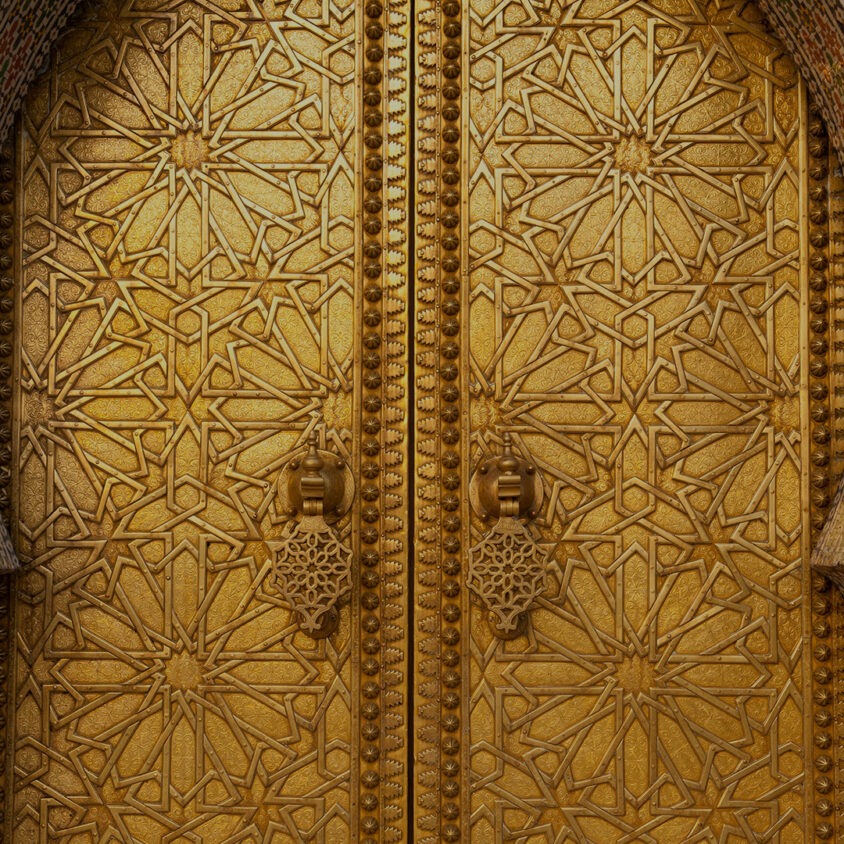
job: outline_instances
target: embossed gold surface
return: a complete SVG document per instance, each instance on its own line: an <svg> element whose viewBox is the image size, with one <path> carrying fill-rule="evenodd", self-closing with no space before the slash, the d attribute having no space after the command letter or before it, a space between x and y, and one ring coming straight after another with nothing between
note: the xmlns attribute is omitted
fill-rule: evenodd
<svg viewBox="0 0 844 844"><path fill-rule="evenodd" d="M15 468L17 546L27 564L16 586L12 773L5 834L14 842L530 841L804 841L825 829L831 794L834 770L830 605L824 583L808 584L809 527L822 524L831 476L827 355L827 148L792 66L751 5L737 0L607 0L213 3L152 0L143 4L96 3L62 40L48 72L33 86L20 123ZM353 562L342 570L339 631L324 639L305 637L273 577L273 557L295 522L278 490L287 456L301 453L312 431L323 453L340 455L354 475L355 503L331 528ZM510 640L493 635L487 609L472 599L470 555L490 529L470 508L471 472L501 452L506 433L543 482L540 510L525 528L548 570L531 569L529 612ZM409 551L405 425L408 376L416 378L416 543ZM415 723L405 721L405 650L408 624L416 626ZM415 235L416 350L406 348L409 231ZM408 89L408 15L416 19L417 75ZM407 194L409 150L416 148L416 203ZM502 582L497 552L483 557L489 582ZM405 736L412 734L415 778L409 791ZM409 97L415 97L415 133L409 132ZM403 596L414 589L412 622Z"/></svg>
<svg viewBox="0 0 844 844"><path fill-rule="evenodd" d="M272 582L270 547L289 519L280 507L276 484L282 460L316 429L323 445L356 467L361 439L356 370L360 330L359 202L361 158L358 36L364 16L351 0L328 3L97 3L62 40L49 72L34 85L23 111L19 169L22 223L18 412L18 548L29 562L17 586L14 732L14 842L92 841L348 841L357 831L359 683L351 665L361 649L357 596L340 608L339 631L323 642L306 637ZM356 510L335 529L357 551Z"/></svg>
<svg viewBox="0 0 844 844"><path fill-rule="evenodd" d="M470 77L464 97L464 264L469 268L463 382L470 408L471 457L475 463L496 452L506 431L547 482L537 538L555 545L546 591L536 602L527 636L505 643L494 638L482 607L466 603L465 623L467 814L471 840L687 841L805 841L812 837L806 782L812 758L807 640L807 353L805 254L805 103L791 63L746 2L468 2L463 64ZM473 518L471 542L487 529Z"/></svg>

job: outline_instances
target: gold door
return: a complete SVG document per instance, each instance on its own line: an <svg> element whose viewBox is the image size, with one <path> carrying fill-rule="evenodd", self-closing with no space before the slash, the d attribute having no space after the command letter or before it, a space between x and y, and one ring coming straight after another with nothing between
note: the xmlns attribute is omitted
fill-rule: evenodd
<svg viewBox="0 0 844 844"><path fill-rule="evenodd" d="M89 5L60 39L47 70L32 86L17 126L12 526L21 565L12 601L5 837L16 844L366 842L805 842L834 834L834 630L829 583L809 576L809 557L842 464L833 398L841 385L834 280L841 188L822 124L789 58L753 5L737 0L512 0L104 2Z"/></svg>
<svg viewBox="0 0 844 844"><path fill-rule="evenodd" d="M375 834L401 840L404 826L406 476L405 472L406 250L404 229L381 228L407 212L403 152L385 161L382 147L406 138L406 105L366 63L361 44L395 75L406 73L406 18L340 3L94 3L60 41L48 72L34 84L22 114L19 143L20 221L17 425L17 545L26 566L15 588L14 801L6 821L15 842L345 842Z"/></svg>

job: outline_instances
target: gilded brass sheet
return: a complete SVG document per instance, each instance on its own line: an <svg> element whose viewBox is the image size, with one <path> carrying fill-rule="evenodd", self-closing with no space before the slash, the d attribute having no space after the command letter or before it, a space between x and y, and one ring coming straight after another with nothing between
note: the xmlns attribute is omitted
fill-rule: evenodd
<svg viewBox="0 0 844 844"><path fill-rule="evenodd" d="M535 604L527 636L507 642L494 638L481 606L465 604L467 806L464 810L472 841L544 840L597 842L804 841L812 838L805 777L811 757L807 624L806 343L803 206L806 190L803 94L791 63L744 2L469 2L464 13L464 67L469 77L464 98L464 263L470 270L465 338L472 351L463 369L474 465L500 450L504 431L541 471L547 494L535 527L537 540L554 549L545 591ZM471 543L488 528L472 516Z"/></svg>
<svg viewBox="0 0 844 844"><path fill-rule="evenodd" d="M17 542L27 568L17 584L12 841L403 841L403 811L416 804L417 840L802 841L812 837L806 776L812 757L807 648L808 453L806 271L806 104L792 66L747 3L674 1L418 2L417 139L407 135L403 3L390 3L386 39L378 3L103 3L68 35L23 109L19 167L22 252L17 373ZM318 420L327 446L354 468L363 500L337 527L367 567L331 639L305 638L270 580L272 547L288 520L275 495L280 466ZM468 603L464 552L489 528L472 518L466 496L471 468L499 451L506 431L546 484L533 535L553 559L524 637L494 639L482 608ZM406 513L403 466L405 235L417 223L417 645L416 793L404 795L402 692ZM402 161L412 143L419 147L416 213L406 199ZM445 248L459 221L462 245Z"/></svg>
<svg viewBox="0 0 844 844"><path fill-rule="evenodd" d="M18 582L13 833L14 842L206 842L349 841L354 824L351 793L356 789L352 652L357 645L347 604L336 635L318 643L304 636L270 580L270 542L287 520L275 496L279 465L322 417L323 445L355 465L354 370L358 114L355 4L350 0L322 4L156 3L101 3L62 39L50 72L34 85L23 111L19 170L23 225L18 386L18 548L29 564ZM348 517L337 528L351 542Z"/></svg>

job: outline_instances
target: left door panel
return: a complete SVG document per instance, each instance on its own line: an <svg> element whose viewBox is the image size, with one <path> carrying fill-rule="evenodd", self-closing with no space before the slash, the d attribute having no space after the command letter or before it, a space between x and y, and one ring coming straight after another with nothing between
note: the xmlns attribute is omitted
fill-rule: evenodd
<svg viewBox="0 0 844 844"><path fill-rule="evenodd" d="M48 71L32 87L19 124L18 175L20 237L16 348L16 541L25 566L16 586L12 731L13 763L6 827L14 842L347 842L382 834L402 838L404 630L404 518L405 192L406 46L403 4L358 6L352 1L247 3L97 2L62 36ZM350 509L331 524L332 541L290 558L288 538L297 519L289 495L290 466L304 456L309 437L323 454L343 462L356 488ZM325 638L305 635L279 571L282 556L300 589L339 590L337 629Z"/></svg>

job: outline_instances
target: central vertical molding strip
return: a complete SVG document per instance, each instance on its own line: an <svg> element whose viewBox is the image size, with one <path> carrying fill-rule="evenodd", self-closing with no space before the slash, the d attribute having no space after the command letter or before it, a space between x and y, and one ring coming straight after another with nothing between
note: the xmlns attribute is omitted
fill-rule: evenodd
<svg viewBox="0 0 844 844"><path fill-rule="evenodd" d="M358 840L366 844L406 839L405 787L407 632L404 620L407 613L407 481L405 469L407 390L407 320L408 78L408 0L368 0L363 7L363 183L361 192L363 323L358 349L362 382L359 386L361 431L360 612L361 636L359 700L360 763Z"/></svg>
<svg viewBox="0 0 844 844"><path fill-rule="evenodd" d="M419 844L461 841L461 736L465 733L461 721L461 519L462 479L460 372L465 368L460 346L460 288L465 268L460 267L461 103L461 5L455 0L437 3L424 0L417 7L417 62L416 283L416 399L417 413L416 522L415 542L418 567L416 590L416 663L417 725L416 784L418 788L416 826Z"/></svg>

